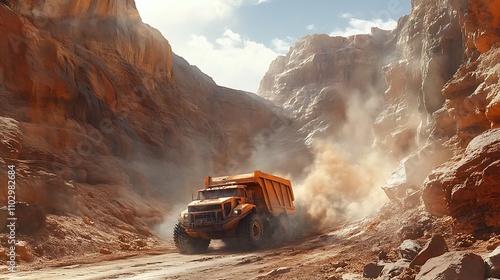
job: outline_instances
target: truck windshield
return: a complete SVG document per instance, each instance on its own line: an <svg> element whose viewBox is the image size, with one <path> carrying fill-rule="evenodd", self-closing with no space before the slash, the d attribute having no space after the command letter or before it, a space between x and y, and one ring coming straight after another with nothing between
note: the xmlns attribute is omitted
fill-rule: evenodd
<svg viewBox="0 0 500 280"><path fill-rule="evenodd" d="M243 196L243 190L241 190L236 188L232 188L230 189L226 189L206 190L200 191L198 194L198 199L200 200L217 198L224 197Z"/></svg>

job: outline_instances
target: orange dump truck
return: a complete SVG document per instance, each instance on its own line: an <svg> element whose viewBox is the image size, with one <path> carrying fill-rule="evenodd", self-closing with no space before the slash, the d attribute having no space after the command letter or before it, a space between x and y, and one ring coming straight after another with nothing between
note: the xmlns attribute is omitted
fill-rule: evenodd
<svg viewBox="0 0 500 280"><path fill-rule="evenodd" d="M261 246L265 240L277 231L286 231L288 215L296 213L293 190L289 180L258 171L254 173L219 177L206 177L205 188L198 191L198 195L179 216L177 225L174 230L174 237L175 245L181 253L198 253L206 251L211 239L237 238L242 247L250 249Z"/></svg>

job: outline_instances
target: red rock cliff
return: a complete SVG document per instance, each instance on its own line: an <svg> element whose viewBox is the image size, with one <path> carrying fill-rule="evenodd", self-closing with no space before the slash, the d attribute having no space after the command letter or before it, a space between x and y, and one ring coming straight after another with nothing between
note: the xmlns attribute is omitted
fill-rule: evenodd
<svg viewBox="0 0 500 280"><path fill-rule="evenodd" d="M374 28L371 35L356 35L348 38L338 37L333 37L323 34L310 35L299 39L286 56L280 56L272 63L268 71L262 79L258 93L278 104L282 104L287 111L292 114L296 121L297 129L305 134L304 137L310 140L316 137L342 134L342 129L346 123L352 121L348 115L351 109L355 109L351 104L363 99L371 101L365 103L366 107L357 109L366 111L367 123L373 121L378 108L383 105L383 97L371 93L383 91L385 87L380 69L383 64L382 58L393 49L395 37L389 32ZM358 133L363 135L366 130L363 123L358 126ZM366 145L370 145L370 136L361 141ZM352 141L354 137L345 134L346 141Z"/></svg>
<svg viewBox="0 0 500 280"><path fill-rule="evenodd" d="M326 135L310 131L327 131L326 136L339 133L337 127L346 121L346 107L353 103L349 96L361 92L362 102L357 112L360 116L369 113L379 115L372 118L374 144L402 162L384 188L388 196L393 200L403 199L408 193L421 192L426 209L435 216L449 215L467 231L485 231L498 230L500 186L498 182L499 161L498 146L499 111L500 1L494 0L469 1L463 0L430 1L412 1L412 13L400 19L397 28L390 33L379 32L367 35L344 38L315 35L299 39L286 56L276 59L261 82L259 93L285 106L295 115L312 137L322 138ZM383 97L386 105L373 106L368 111L366 105Z"/></svg>
<svg viewBox="0 0 500 280"><path fill-rule="evenodd" d="M172 53L171 47L158 31L142 23L133 1L112 0L108 1L87 0L81 1L25 0L19 1L1 1L0 6L0 97L0 123L1 135L0 158L3 166L15 164L17 172L17 201L30 203L35 211L47 213L47 226L39 232L31 228L26 232L41 235L29 245L34 248L45 243L45 253L54 256L64 255L64 247L82 236L94 235L97 229L112 234L99 241L89 240L77 248L83 250L96 250L101 245L111 240L118 235L149 234L152 227L161 220L173 201L188 199L187 193L202 186L205 175L245 170L253 151L252 135L275 130L285 124L284 119L272 112L270 105L253 94L220 87L200 71ZM0 202L6 203L6 176L0 176ZM66 232L68 242L60 245L57 251L57 235L53 232ZM23 212L18 218L29 223L34 216ZM76 226L83 220L86 226ZM68 228L79 229L68 232Z"/></svg>

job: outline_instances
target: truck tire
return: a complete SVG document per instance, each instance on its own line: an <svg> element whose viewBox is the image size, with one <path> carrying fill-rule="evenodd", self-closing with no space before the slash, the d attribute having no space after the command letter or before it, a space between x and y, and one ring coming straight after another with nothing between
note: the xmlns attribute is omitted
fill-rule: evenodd
<svg viewBox="0 0 500 280"><path fill-rule="evenodd" d="M242 245L244 249L253 249L262 246L264 243L265 237L264 224L260 216L254 213L252 213L243 219L239 224L237 230L237 239Z"/></svg>
<svg viewBox="0 0 500 280"><path fill-rule="evenodd" d="M188 235L185 230L181 223L177 223L174 230L174 239L175 245L179 252L185 254L191 254L202 253L206 252L211 241L199 238L194 238Z"/></svg>

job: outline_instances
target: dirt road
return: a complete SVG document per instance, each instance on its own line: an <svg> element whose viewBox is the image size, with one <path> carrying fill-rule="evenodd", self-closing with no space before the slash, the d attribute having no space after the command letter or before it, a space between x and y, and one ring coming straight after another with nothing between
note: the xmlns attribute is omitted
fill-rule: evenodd
<svg viewBox="0 0 500 280"><path fill-rule="evenodd" d="M213 241L208 253L200 255L183 255L173 252L157 255L140 255L124 259L87 264L75 264L70 266L46 268L34 271L21 271L14 274L0 276L0 279L102 279L261 279L342 279L342 275L349 272L358 271L363 262L362 258L357 260L356 256L349 256L350 246L359 246L359 242L353 239L355 229L351 229L300 239L281 247L265 249L252 252L243 252L232 249L220 241ZM349 263L344 262L347 255Z"/></svg>

